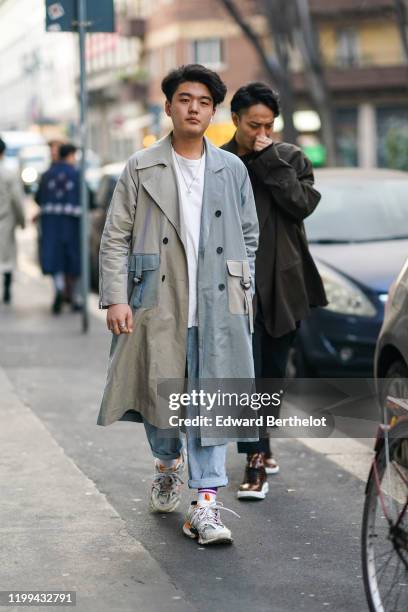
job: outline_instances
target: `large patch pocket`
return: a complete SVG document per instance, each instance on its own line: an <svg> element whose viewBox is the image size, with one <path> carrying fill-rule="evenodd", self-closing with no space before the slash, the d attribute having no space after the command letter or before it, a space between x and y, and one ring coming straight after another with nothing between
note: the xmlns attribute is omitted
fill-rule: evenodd
<svg viewBox="0 0 408 612"><path fill-rule="evenodd" d="M158 293L160 266L160 254L137 254L133 253L129 258L128 275L129 273L129 286L130 296L129 303L132 308L150 308L156 306L158 302Z"/></svg>
<svg viewBox="0 0 408 612"><path fill-rule="evenodd" d="M253 332L253 313L252 302L251 279L250 270L248 261L227 260L228 280L227 278L228 288L228 296L229 310L231 314L248 315L249 327L252 334Z"/></svg>

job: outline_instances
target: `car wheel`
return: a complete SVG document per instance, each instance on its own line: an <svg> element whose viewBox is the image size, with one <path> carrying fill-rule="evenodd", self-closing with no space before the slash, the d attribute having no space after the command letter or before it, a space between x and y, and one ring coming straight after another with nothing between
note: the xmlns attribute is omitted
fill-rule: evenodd
<svg viewBox="0 0 408 612"><path fill-rule="evenodd" d="M286 376L289 378L313 378L316 376L316 372L308 362L301 348L294 346L290 350L287 367Z"/></svg>
<svg viewBox="0 0 408 612"><path fill-rule="evenodd" d="M398 398L408 399L408 365L403 361L397 361L392 364L387 371L385 377L382 381L381 388L381 405L384 407L387 396L390 396Z"/></svg>

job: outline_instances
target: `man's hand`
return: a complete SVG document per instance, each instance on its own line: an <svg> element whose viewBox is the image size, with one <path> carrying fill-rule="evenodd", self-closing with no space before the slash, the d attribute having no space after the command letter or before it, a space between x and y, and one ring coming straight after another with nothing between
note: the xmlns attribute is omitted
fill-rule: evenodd
<svg viewBox="0 0 408 612"><path fill-rule="evenodd" d="M269 146L273 143L273 140L265 136L257 136L254 143L254 151L258 152Z"/></svg>
<svg viewBox="0 0 408 612"><path fill-rule="evenodd" d="M132 333L133 329L133 318L132 311L129 305L125 304L117 304L109 306L107 313L107 329L116 335L119 335L123 333L128 334Z"/></svg>

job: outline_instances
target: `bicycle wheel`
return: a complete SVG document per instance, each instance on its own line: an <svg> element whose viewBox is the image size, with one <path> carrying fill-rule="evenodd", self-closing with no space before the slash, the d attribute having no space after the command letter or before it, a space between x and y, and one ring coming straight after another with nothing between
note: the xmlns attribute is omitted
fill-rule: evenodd
<svg viewBox="0 0 408 612"><path fill-rule="evenodd" d="M370 612L407 612L408 608L408 424L404 423L396 427L389 439L389 461L387 461L387 449L385 443L377 455L367 486L362 525L362 556L364 585Z"/></svg>

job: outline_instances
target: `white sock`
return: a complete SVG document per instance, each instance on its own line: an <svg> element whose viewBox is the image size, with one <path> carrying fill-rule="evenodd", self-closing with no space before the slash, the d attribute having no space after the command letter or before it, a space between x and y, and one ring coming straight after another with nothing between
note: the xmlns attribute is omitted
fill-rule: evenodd
<svg viewBox="0 0 408 612"><path fill-rule="evenodd" d="M197 500L200 505L212 504L216 503L216 499L217 493L216 489L208 488L203 488L198 490L198 498Z"/></svg>

